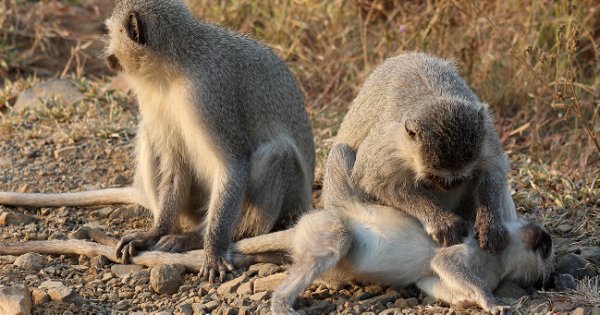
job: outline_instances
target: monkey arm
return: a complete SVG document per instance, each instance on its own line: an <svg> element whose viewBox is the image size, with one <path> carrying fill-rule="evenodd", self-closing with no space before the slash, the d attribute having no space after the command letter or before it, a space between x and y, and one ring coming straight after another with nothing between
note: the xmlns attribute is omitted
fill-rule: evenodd
<svg viewBox="0 0 600 315"><path fill-rule="evenodd" d="M354 188L350 177L352 173L352 169L356 159L356 155L354 149L347 144L343 143L338 143L332 147L328 157L326 171L325 171L323 188L325 192L323 195L323 204L325 209L339 208L345 206L347 202L353 200L354 196Z"/></svg>
<svg viewBox="0 0 600 315"><path fill-rule="evenodd" d="M479 240L481 249L489 252L495 254L503 250L508 245L508 233L503 223L503 212L511 209L503 209L502 205L504 194L508 194L506 178L504 173L497 171L483 171L480 175L476 195L478 200L476 212L476 220L475 224L476 232L476 238Z"/></svg>
<svg viewBox="0 0 600 315"><path fill-rule="evenodd" d="M207 216L207 227L204 242L204 248L206 252L206 262L202 269L201 275L213 282L215 279L215 274L218 270L221 280L224 280L226 269L232 269L227 257L235 225L240 215L242 202L246 192L250 175L250 166L248 162L243 159L238 160L226 161L215 178L212 188L209 206Z"/></svg>

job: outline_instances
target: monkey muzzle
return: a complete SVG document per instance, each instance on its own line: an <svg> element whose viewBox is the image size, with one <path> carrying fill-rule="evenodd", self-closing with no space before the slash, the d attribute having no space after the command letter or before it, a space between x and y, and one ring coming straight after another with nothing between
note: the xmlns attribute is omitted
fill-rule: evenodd
<svg viewBox="0 0 600 315"><path fill-rule="evenodd" d="M112 71L117 72L118 72L122 71L122 67L118 58L113 54L110 54L106 59L108 68Z"/></svg>

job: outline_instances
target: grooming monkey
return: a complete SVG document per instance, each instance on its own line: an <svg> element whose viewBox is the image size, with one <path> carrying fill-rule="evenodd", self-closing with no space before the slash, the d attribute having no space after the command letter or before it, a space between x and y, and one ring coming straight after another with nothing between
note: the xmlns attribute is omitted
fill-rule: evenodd
<svg viewBox="0 0 600 315"><path fill-rule="evenodd" d="M148 231L124 236L117 247L117 256L126 260L138 250L184 251L204 247L207 257L201 273L213 282L218 271L222 280L229 265L229 247L232 240L266 233L305 212L310 206L314 164L314 144L301 93L287 66L268 48L247 37L195 20L181 1L141 0L117 0L114 11L106 23L110 38L107 50L107 60L110 68L124 73L137 96L141 118L138 129L136 152L137 165L133 188L128 188L69 194L49 195L4 193L0 195L0 204L15 205L88 205L118 202L134 202L152 210L155 224Z"/></svg>
<svg viewBox="0 0 600 315"><path fill-rule="evenodd" d="M388 59L371 73L353 102L341 125L334 143L346 143L357 151L356 163L351 177L365 200L399 209L418 219L436 242L443 246L458 244L468 232L470 226L466 221L474 221L481 248L496 254L506 245L507 236L503 221L514 221L516 217L515 207L511 198L506 177L509 167L494 127L488 105L481 102L459 76L453 63L421 53L406 53ZM323 193L325 209L334 201L330 195L333 188L325 183ZM327 168L337 167L327 163Z"/></svg>
<svg viewBox="0 0 600 315"><path fill-rule="evenodd" d="M275 251L283 251L291 253L293 261L287 280L273 293L271 308L273 314L294 314L292 306L297 296L317 278L322 276L325 281L337 284L354 279L390 285L404 286L414 284L429 295L454 305L475 303L487 312L500 313L506 308L498 304L492 293L502 280L509 279L524 283L531 282L547 276L553 267L553 247L550 235L537 226L518 219L505 221L507 229L507 246L499 255L491 255L480 248L477 241L470 236L461 243L453 246L441 247L433 241L418 221L404 212L390 207L357 201L355 188L350 177L356 156L352 148L344 144L338 144L333 147L327 162L331 167L326 170L325 183L336 189L329 192L331 197L335 197L335 206L304 215L296 226L288 230L241 240L234 246L234 251L244 254L254 254Z"/></svg>

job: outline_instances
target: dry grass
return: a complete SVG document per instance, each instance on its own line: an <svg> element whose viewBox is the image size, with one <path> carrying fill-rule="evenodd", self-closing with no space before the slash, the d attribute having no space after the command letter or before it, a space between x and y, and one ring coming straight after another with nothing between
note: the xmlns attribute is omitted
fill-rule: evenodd
<svg viewBox="0 0 600 315"><path fill-rule="evenodd" d="M217 23L260 39L275 49L293 69L306 95L306 108L312 116L321 164L326 154L329 140L336 132L344 112L369 72L385 58L409 50L420 50L458 60L462 74L480 97L495 109L502 141L514 163L512 181L515 199L521 211L540 219L553 233L585 243L600 243L600 123L598 116L600 105L600 3L594 0L523 1L393 0L276 0L262 1L240 0L188 0L195 14L205 21ZM103 68L93 59L98 37L98 24L110 8L107 0L52 1L34 2L5 0L0 3L0 73L5 79L0 94L0 107L13 105L17 93L33 83L32 76L64 76L70 74L90 78L102 74ZM109 100L99 98L98 106L108 105Z"/></svg>

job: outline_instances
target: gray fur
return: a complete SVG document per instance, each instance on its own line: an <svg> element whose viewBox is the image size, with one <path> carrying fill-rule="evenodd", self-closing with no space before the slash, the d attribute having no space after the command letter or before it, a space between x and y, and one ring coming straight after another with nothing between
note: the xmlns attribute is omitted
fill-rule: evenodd
<svg viewBox="0 0 600 315"><path fill-rule="evenodd" d="M252 39L194 19L181 1L137 0L118 1L111 17L107 21L110 39L107 54L110 66L124 72L138 98L141 116L138 133L137 154L138 163L134 185L138 190L142 204L147 205L154 214L155 223L149 231L123 237L117 252L126 259L138 249L149 248L171 251L180 251L203 247L207 255L207 264L203 269L203 274L213 280L217 270L223 278L228 262L229 245L232 240L266 233L305 212L309 207L314 164L314 144L301 93L287 66L269 49ZM142 27L140 32L132 33L131 20ZM182 223L192 229L184 233Z"/></svg>
<svg viewBox="0 0 600 315"><path fill-rule="evenodd" d="M243 240L236 244L235 251L245 254L264 253L263 244L269 243L269 251L276 250L290 252L294 261L287 280L273 293L271 308L273 314L293 314L293 303L298 295L319 276L327 282L335 284L355 279L389 285L402 286L414 284L429 295L452 304L475 303L488 312L499 313L507 308L498 303L491 293L502 280L512 280L524 283L535 281L548 275L553 265L552 241L549 235L538 227L517 219L506 222L508 233L508 247L498 255L492 255L481 250L476 240L469 236L460 244L448 247L441 247L431 240L421 225L413 218L393 208L354 200L353 186L349 180L352 164L353 150L348 145L340 144L334 146L329 157L332 167L327 170L325 180L333 187L343 187L333 192L339 194L332 199L339 203L331 208L306 214L294 228L276 235L270 234Z"/></svg>
<svg viewBox="0 0 600 315"><path fill-rule="evenodd" d="M505 246L506 232L502 221L516 219L516 213L510 195L506 178L509 167L495 130L488 105L481 102L460 77L452 62L421 53L406 53L388 59L371 73L353 102L340 127L335 143L345 143L358 152L352 178L364 200L372 201L399 209L418 219L433 238L444 246L460 243L462 238L467 235L470 225L475 224L482 248L496 254ZM333 199L335 188L325 182L323 193L326 208ZM328 163L326 169L334 167Z"/></svg>

